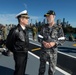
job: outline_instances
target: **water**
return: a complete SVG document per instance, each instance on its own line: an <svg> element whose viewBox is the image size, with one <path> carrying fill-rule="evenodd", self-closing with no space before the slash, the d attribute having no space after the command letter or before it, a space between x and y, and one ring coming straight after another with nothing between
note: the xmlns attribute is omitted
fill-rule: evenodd
<svg viewBox="0 0 76 75"><path fill-rule="evenodd" d="M75 33L71 33L74 37L75 38L76 38L76 34ZM66 37L69 37L70 35L70 33L68 33L67 32Z"/></svg>

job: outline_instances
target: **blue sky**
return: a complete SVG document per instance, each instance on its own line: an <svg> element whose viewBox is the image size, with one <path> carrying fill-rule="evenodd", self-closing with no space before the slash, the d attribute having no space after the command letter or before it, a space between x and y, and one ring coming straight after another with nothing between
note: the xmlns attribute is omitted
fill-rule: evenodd
<svg viewBox="0 0 76 75"><path fill-rule="evenodd" d="M37 21L35 20L42 21L43 21L44 17L44 14L49 10L54 10L56 13L56 20L59 19L61 19L62 22L64 17L65 19L65 21L69 21L70 24L74 27L76 27L76 0L0 0L0 23L5 24L17 24L17 18L16 20L15 15L22 11L26 9L28 10L28 13L30 17L30 19L32 19L33 22ZM30 22L30 20L28 21Z"/></svg>

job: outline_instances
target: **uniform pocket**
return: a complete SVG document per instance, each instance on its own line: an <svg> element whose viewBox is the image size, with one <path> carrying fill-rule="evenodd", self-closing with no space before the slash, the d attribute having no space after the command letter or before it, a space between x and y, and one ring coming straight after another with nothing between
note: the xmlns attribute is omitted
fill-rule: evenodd
<svg viewBox="0 0 76 75"><path fill-rule="evenodd" d="M51 36L53 39L57 37L58 37L58 33L57 30L54 29L52 32Z"/></svg>

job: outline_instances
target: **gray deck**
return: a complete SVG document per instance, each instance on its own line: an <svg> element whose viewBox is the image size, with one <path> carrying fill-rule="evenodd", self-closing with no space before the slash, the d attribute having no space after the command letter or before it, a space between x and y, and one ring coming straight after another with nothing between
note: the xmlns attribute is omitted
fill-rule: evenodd
<svg viewBox="0 0 76 75"><path fill-rule="evenodd" d="M13 75L14 69L14 63L12 55L8 57L9 56L0 55L0 75ZM27 65L26 74L24 75L38 75L39 63L39 57L35 56L33 53L29 52L28 51L29 56L28 57L28 61ZM60 72L56 69L56 74L54 75L70 75L68 74L64 74ZM47 64L46 69L45 75L49 75L48 74L47 72L48 72L47 69L48 71L48 66Z"/></svg>

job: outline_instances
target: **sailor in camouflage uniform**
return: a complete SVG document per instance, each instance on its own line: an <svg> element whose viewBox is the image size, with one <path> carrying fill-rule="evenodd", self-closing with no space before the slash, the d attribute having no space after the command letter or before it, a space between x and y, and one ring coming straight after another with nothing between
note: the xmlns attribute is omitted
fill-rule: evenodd
<svg viewBox="0 0 76 75"><path fill-rule="evenodd" d="M55 20L54 22L55 16L55 12L51 10L47 12L44 16L44 18L45 16L48 22L48 24L44 25L41 30L40 34L38 36L38 41L41 43L42 47L40 55L40 61L39 74L37 75L44 75L46 67L46 61L50 62L49 63L48 75L54 75L55 71L55 68L57 60L57 53L58 49L57 46L62 44L63 41L62 40L66 39L64 38L64 34L61 26L56 25Z"/></svg>

